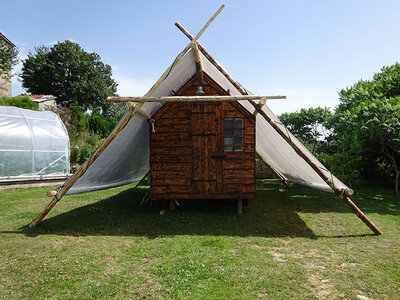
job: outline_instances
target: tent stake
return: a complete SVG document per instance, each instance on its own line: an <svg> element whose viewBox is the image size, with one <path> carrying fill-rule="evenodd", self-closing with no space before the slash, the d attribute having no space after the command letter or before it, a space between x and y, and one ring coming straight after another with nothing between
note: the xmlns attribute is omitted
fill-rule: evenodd
<svg viewBox="0 0 400 300"><path fill-rule="evenodd" d="M321 170L315 163L313 163L303 151L290 141L288 136L286 134L272 119L267 116L260 106L258 106L254 101L250 100L249 101L254 107L257 112L262 115L267 122L289 143L299 156L303 158L314 170L331 188L338 196L341 199L345 201L345 202L356 215L376 234L379 235L383 233L375 224L371 222L365 214L353 203L345 192L342 196L342 191L337 187L334 184ZM228 81L244 95L248 94L246 90L242 88L216 60L197 42L199 49L212 64L226 77ZM191 41L193 37L183 26L176 22L175 24ZM349 191L348 194L352 194L352 191Z"/></svg>

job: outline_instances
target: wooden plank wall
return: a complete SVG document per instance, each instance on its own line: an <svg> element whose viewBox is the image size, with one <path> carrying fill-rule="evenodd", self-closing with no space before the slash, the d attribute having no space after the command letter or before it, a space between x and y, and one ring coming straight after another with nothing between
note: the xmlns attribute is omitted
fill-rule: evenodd
<svg viewBox="0 0 400 300"><path fill-rule="evenodd" d="M159 117L155 117L155 124L156 132L152 134L150 163L151 167L151 197L156 199L160 198L167 199L173 198L180 199L191 198L192 190L191 182L192 168L192 139L190 135L191 130L189 110L191 112L191 103L166 103L163 108L163 112L160 112Z"/></svg>
<svg viewBox="0 0 400 300"><path fill-rule="evenodd" d="M252 117L241 105L236 102L222 102L222 118L244 118L244 148L242 152L225 152L226 157L223 161L222 167L223 169L223 193L230 196L237 195L242 198L255 198L255 121Z"/></svg>

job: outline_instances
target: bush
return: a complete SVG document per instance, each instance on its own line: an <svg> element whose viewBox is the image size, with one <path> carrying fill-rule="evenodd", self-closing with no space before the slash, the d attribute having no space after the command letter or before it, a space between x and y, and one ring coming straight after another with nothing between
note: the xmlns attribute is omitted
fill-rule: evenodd
<svg viewBox="0 0 400 300"><path fill-rule="evenodd" d="M101 141L97 136L93 134L94 135L89 135L86 139L86 143L93 148L96 148L100 146L101 142Z"/></svg>
<svg viewBox="0 0 400 300"><path fill-rule="evenodd" d="M365 183L365 181L361 179L361 175L363 162L363 158L361 156L348 153L333 153L335 154L320 153L317 158L326 166L328 170L347 185L352 186L358 186L361 184Z"/></svg>
<svg viewBox="0 0 400 300"><path fill-rule="evenodd" d="M88 145L84 145L80 147L79 152L79 156L78 163L81 164L85 162L94 152L96 149Z"/></svg>
<svg viewBox="0 0 400 300"><path fill-rule="evenodd" d="M118 122L114 119L107 120L99 111L95 110L94 110L88 118L89 126L91 131L100 135L103 137L107 137L111 132L117 123Z"/></svg>
<svg viewBox="0 0 400 300"><path fill-rule="evenodd" d="M79 148L75 146L76 147L71 147L70 150L70 165L72 166L78 164L79 152Z"/></svg>
<svg viewBox="0 0 400 300"><path fill-rule="evenodd" d="M74 105L71 109L72 117L72 121L73 127L75 127L78 132L87 132L89 129L89 122L88 118L85 114L85 113L84 109L80 106L78 105Z"/></svg>
<svg viewBox="0 0 400 300"><path fill-rule="evenodd" d="M35 103L27 96L17 96L12 98L5 96L0 96L0 106L13 106L21 108L34 110L35 108Z"/></svg>

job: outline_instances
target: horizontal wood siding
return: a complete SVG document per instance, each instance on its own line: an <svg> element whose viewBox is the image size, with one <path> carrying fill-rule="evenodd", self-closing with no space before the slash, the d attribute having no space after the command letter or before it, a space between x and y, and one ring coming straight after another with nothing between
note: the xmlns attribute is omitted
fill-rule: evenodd
<svg viewBox="0 0 400 300"><path fill-rule="evenodd" d="M176 198L177 194L183 194L183 197L190 195L192 191L191 185L192 153L192 142L190 134L190 116L188 113L191 109L191 103L166 103L155 117L155 128L156 132L152 134L151 143L151 155L150 159L151 173L151 194L152 198Z"/></svg>
<svg viewBox="0 0 400 300"><path fill-rule="evenodd" d="M223 102L222 111L222 118L243 118L244 122L244 144L243 151L235 152L224 152L227 158L223 160L222 169L223 167L223 193L229 195L236 195L241 198L255 198L255 120L238 102Z"/></svg>

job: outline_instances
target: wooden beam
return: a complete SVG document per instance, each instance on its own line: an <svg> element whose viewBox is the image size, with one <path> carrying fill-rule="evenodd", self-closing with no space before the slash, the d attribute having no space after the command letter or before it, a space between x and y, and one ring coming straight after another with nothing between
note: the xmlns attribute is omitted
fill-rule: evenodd
<svg viewBox="0 0 400 300"><path fill-rule="evenodd" d="M266 104L266 101L264 100L260 100L259 104L261 108ZM255 110L253 114L255 116L259 113Z"/></svg>
<svg viewBox="0 0 400 300"><path fill-rule="evenodd" d="M192 50L194 54L196 70L197 75L198 79L198 85L202 86L204 82L203 73L203 66L200 53L196 42L192 42Z"/></svg>
<svg viewBox="0 0 400 300"><path fill-rule="evenodd" d="M220 8L214 14L210 19L203 27L199 32L193 39L194 42L198 40L198 39L204 32L215 19L223 9L225 6L223 3Z"/></svg>
<svg viewBox="0 0 400 300"><path fill-rule="evenodd" d="M148 119L151 119L151 115L145 111L141 109L139 109L138 108L137 113Z"/></svg>
<svg viewBox="0 0 400 300"><path fill-rule="evenodd" d="M125 102L137 102L141 103L148 102L196 102L228 101L254 100L265 100L286 99L286 96L278 95L270 95L272 96L264 95L239 95L235 96L178 96L156 97L108 97L108 102L114 103Z"/></svg>
<svg viewBox="0 0 400 300"><path fill-rule="evenodd" d="M243 208L243 203L242 199L238 199L237 201L238 209L238 214L241 215L242 215L243 210L242 206Z"/></svg>
<svg viewBox="0 0 400 300"><path fill-rule="evenodd" d="M320 167L311 160L305 152L294 143L291 142L290 137L281 127L260 108L260 106L253 101L249 101L258 112L275 130L282 138L290 144L297 154L305 160L310 166L331 188L338 196L341 199L345 201L345 202L353 211L373 232L378 235L382 234L382 231L355 205L342 189L336 186L329 176L326 175Z"/></svg>

